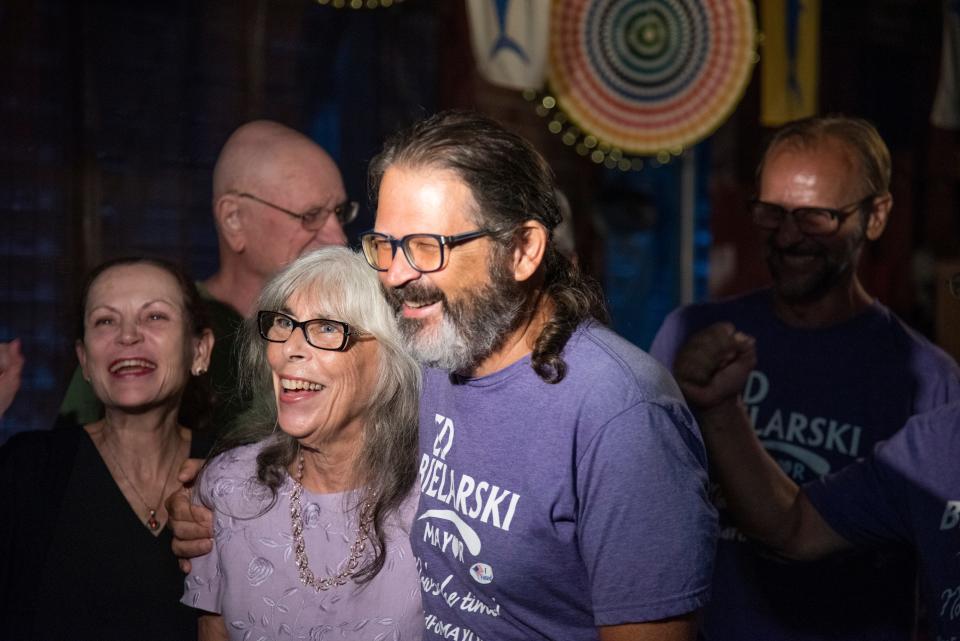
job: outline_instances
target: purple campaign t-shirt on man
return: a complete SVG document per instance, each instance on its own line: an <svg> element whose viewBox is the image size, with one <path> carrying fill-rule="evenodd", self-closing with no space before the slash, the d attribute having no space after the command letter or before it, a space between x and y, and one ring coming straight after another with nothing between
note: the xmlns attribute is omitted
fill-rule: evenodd
<svg viewBox="0 0 960 641"><path fill-rule="evenodd" d="M948 355L902 323L888 308L876 302L854 318L828 328L811 330L788 327L774 314L771 290L765 289L730 300L682 307L668 316L653 343L650 353L670 368L678 349L692 333L723 320L756 339L757 364L749 377L742 396L755 429L766 450L798 485L812 481L867 456L875 443L891 436L912 416L960 397L960 370ZM914 564L908 553L855 551L812 563L785 563L743 537L723 508L712 599L705 612L702 629L710 640L776 639L900 640L911 638L914 621ZM722 498L715 489L715 499L722 508Z"/></svg>
<svg viewBox="0 0 960 641"><path fill-rule="evenodd" d="M544 383L531 368L529 356L489 376L472 379L454 377L442 370L426 370L421 404L420 457L421 500L410 538L418 561L428 638L508 641L533 639L596 640L597 626L658 620L697 610L708 598L717 519L707 494L706 456L698 429L671 376L648 355L604 327L592 323L579 327L563 350L568 374L559 384Z"/></svg>

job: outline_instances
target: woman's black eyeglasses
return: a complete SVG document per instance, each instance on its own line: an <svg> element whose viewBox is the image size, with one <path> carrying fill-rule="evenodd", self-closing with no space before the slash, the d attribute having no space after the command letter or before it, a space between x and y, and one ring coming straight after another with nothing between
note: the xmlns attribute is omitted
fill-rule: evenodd
<svg viewBox="0 0 960 641"><path fill-rule="evenodd" d="M298 326L302 331L307 343L316 348L325 350L342 351L346 348L349 336L357 336L367 334L365 332L352 328L345 322L322 318L298 321L283 313L272 311L259 311L257 317L259 333L262 338L270 342L283 343L287 341Z"/></svg>

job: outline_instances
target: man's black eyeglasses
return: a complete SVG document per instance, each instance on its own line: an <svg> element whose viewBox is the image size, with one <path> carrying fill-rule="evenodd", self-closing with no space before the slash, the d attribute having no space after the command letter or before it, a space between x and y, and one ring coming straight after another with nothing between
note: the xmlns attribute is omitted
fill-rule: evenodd
<svg viewBox="0 0 960 641"><path fill-rule="evenodd" d="M304 229L314 231L321 229L326 223L330 215L335 215L340 225L346 225L355 220L359 210L359 204L354 201L345 201L329 209L318 208L301 213L295 212L280 206L249 193L241 192L234 195L249 199L293 217L300 221Z"/></svg>
<svg viewBox="0 0 960 641"><path fill-rule="evenodd" d="M478 230L449 236L422 233L410 234L398 239L379 232L369 231L360 235L361 247L368 263L377 271L387 271L391 266L398 248L402 249L404 255L412 268L421 273L428 273L440 270L444 266L445 249L490 234L490 230Z"/></svg>
<svg viewBox="0 0 960 641"><path fill-rule="evenodd" d="M257 317L259 333L262 338L270 342L281 343L286 342L298 326L302 331L307 343L318 349L334 351L343 351L347 345L349 336L359 336L367 333L353 328L345 322L322 318L303 321L298 321L283 313L271 311L259 311Z"/></svg>
<svg viewBox="0 0 960 641"><path fill-rule="evenodd" d="M874 200L875 195L870 195L854 203L840 208L812 207L802 207L791 209L757 199L748 201L748 211L754 224L760 228L769 231L774 231L779 228L786 216L792 216L799 230L806 235L815 236L828 236L837 232L845 220L850 216L860 211Z"/></svg>

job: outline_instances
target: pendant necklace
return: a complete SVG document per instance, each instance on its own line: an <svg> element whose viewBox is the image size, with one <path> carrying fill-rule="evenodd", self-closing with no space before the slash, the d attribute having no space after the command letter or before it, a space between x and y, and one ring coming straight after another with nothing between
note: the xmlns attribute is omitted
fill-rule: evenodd
<svg viewBox="0 0 960 641"><path fill-rule="evenodd" d="M156 516L165 495L165 491L174 467L180 447L181 439L177 432L177 444L166 476L158 499L153 508L143 497L143 496L125 472L114 452L112 446L107 444L108 439L104 436L104 441L105 447L110 457L124 479L133 490L137 497L148 511L148 518L146 524L151 531L155 532L159 529L160 524ZM104 423L114 432L116 431L105 418Z"/></svg>
<svg viewBox="0 0 960 641"><path fill-rule="evenodd" d="M372 511L375 495L368 492L361 505L359 511L357 536L350 548L350 556L341 564L345 568L332 577L317 577L309 567L303 535L304 524L302 519L301 498L303 488L302 481L304 466L304 458L301 450L299 454L297 475L293 482L294 487L290 500L290 511L294 548L300 581L306 586L311 587L318 591L325 591L336 586L343 586L355 572L364 551L373 516Z"/></svg>

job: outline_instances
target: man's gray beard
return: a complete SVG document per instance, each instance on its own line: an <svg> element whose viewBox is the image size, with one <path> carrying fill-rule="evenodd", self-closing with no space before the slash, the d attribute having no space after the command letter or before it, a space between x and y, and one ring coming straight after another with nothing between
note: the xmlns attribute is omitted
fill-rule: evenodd
<svg viewBox="0 0 960 641"><path fill-rule="evenodd" d="M397 313L398 325L414 358L425 365L467 374L488 356L501 347L508 336L520 324L525 296L524 290L503 267L493 266L490 271L490 282L471 291L463 292L461 300L453 304L445 297L440 298L441 314L438 327L427 329L419 319L406 318ZM402 297L396 291L389 291L388 298L398 310ZM420 288L424 291L436 291L432 288ZM412 284L405 287L418 287Z"/></svg>

